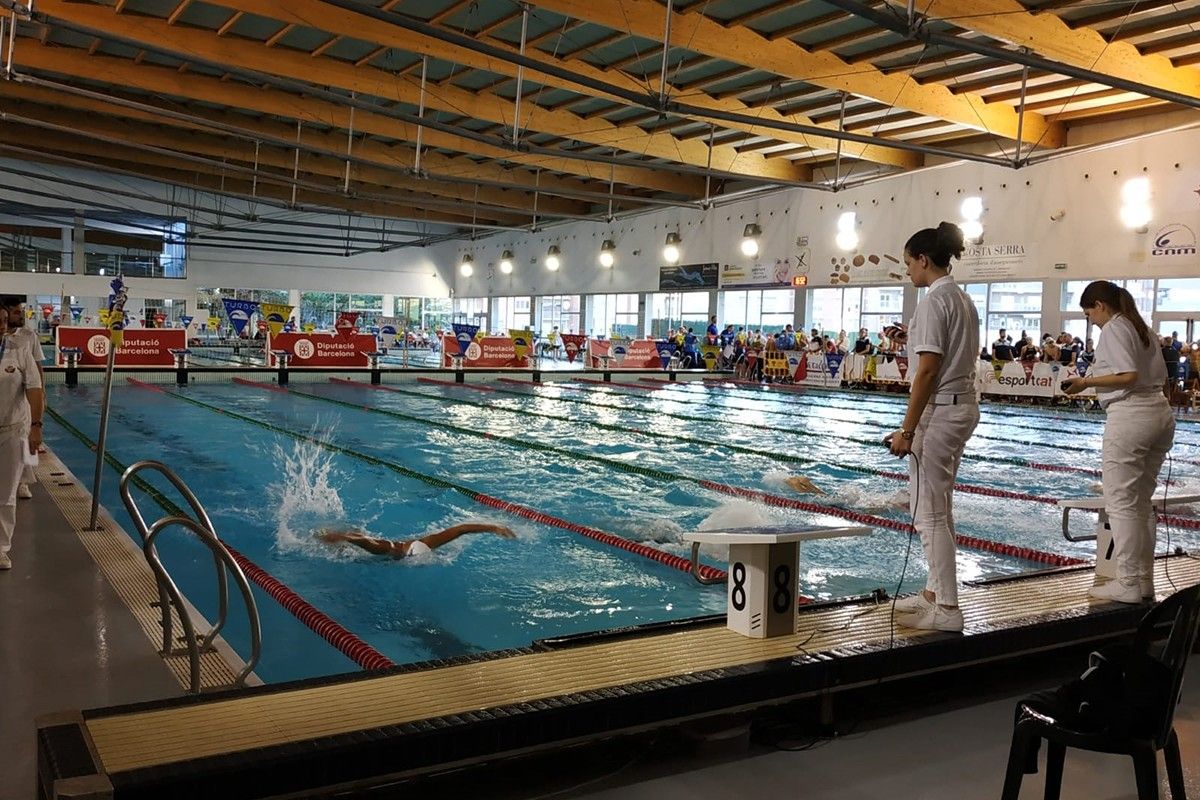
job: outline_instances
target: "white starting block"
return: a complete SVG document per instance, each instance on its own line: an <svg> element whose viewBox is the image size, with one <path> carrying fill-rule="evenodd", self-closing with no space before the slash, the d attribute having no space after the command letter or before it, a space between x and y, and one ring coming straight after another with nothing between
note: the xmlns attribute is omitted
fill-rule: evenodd
<svg viewBox="0 0 1200 800"><path fill-rule="evenodd" d="M1104 583L1116 577L1116 570L1111 528L1109 524L1103 496L1094 496L1085 498L1061 499L1057 504L1062 510L1062 532L1065 539L1074 542L1094 540L1098 543L1095 572L1096 584ZM1069 526L1069 516L1072 509L1088 510L1099 512L1094 534L1080 536L1072 535ZM1179 506L1200 503L1200 494L1186 494L1174 495L1168 494L1165 499L1161 494L1153 497L1152 504L1156 513Z"/></svg>
<svg viewBox="0 0 1200 800"><path fill-rule="evenodd" d="M763 638L793 634L796 629L798 612L797 593L799 558L799 542L807 540L868 535L871 528L856 526L801 529L756 527L685 533L681 538L693 543L692 553L693 573L696 573L698 550L701 543L729 545L729 565L727 585L727 628L748 637Z"/></svg>

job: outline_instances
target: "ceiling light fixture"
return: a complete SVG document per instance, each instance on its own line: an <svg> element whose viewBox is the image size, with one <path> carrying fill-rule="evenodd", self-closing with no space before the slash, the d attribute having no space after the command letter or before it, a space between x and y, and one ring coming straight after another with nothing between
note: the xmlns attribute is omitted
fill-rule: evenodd
<svg viewBox="0 0 1200 800"><path fill-rule="evenodd" d="M607 268L613 267L615 260L615 244L613 240L608 239L603 241L599 256L599 262L602 267Z"/></svg>
<svg viewBox="0 0 1200 800"><path fill-rule="evenodd" d="M744 228L741 249L742 254L747 257L754 257L758 255L760 247L759 238L762 232L760 226L755 223L749 223Z"/></svg>

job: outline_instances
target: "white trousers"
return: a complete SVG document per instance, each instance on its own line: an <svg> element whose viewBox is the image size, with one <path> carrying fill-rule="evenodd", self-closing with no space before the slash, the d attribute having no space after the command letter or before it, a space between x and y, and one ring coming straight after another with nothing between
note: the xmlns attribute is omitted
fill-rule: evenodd
<svg viewBox="0 0 1200 800"><path fill-rule="evenodd" d="M929 568L926 589L935 594L939 605L954 606L958 605L955 531L952 506L953 489L963 450L979 421L979 405L969 404L928 406L914 432L913 449L916 458L910 457L910 508Z"/></svg>
<svg viewBox="0 0 1200 800"><path fill-rule="evenodd" d="M7 553L10 549L16 518L16 493L24 465L23 450L26 446L23 437L16 435L10 435L0 440L0 553Z"/></svg>
<svg viewBox="0 0 1200 800"><path fill-rule="evenodd" d="M1163 461L1173 442L1176 422L1165 396L1158 393L1132 396L1113 402L1106 410L1107 419L1103 439L1103 493L1107 514L1112 531L1116 576L1124 585L1135 586L1141 581L1152 581L1154 548L1156 539L1156 516L1152 498Z"/></svg>

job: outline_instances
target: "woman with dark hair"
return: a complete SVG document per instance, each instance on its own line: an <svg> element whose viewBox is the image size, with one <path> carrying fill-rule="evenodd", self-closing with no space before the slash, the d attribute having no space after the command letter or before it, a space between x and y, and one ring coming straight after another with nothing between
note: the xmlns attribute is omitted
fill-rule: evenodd
<svg viewBox="0 0 1200 800"><path fill-rule="evenodd" d="M894 456L910 455L909 469L914 478L910 507L929 567L926 590L896 604L897 622L910 628L961 632L963 620L957 597L955 532L952 509L953 488L962 453L980 418L974 381L980 348L978 313L972 300L949 275L951 258L960 258L964 248L963 232L953 223L943 222L935 229L923 229L912 236L904 247L904 260L909 276L916 287L929 287L918 306L907 333L908 352L917 358L916 369L908 368L912 379L910 398L901 428L884 439Z"/></svg>
<svg viewBox="0 0 1200 800"><path fill-rule="evenodd" d="M1080 305L1088 320L1102 328L1102 335L1095 349L1095 359L1087 376L1068 379L1061 386L1071 396L1092 386L1107 416L1102 447L1103 475L1103 496L1113 539L1116 579L1093 587L1090 596L1123 603L1135 603L1154 596L1153 555L1156 536L1156 519L1151 500L1162 463L1173 442L1175 421L1162 389L1167 372L1157 342L1139 312L1130 292L1109 281L1090 282L1080 297Z"/></svg>

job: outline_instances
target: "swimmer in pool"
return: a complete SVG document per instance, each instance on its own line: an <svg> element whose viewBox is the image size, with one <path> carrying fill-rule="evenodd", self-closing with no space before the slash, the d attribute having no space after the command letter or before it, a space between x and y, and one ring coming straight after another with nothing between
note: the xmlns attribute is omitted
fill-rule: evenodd
<svg viewBox="0 0 1200 800"><path fill-rule="evenodd" d="M503 538L510 539L515 538L515 533L509 528L502 525L478 522L457 525L419 538L406 540L390 540L371 537L359 531L320 530L317 535L320 540L332 544L345 543L352 544L376 555L385 555L398 559L424 554L465 534L476 533L493 533Z"/></svg>
<svg viewBox="0 0 1200 800"><path fill-rule="evenodd" d="M807 494L825 494L825 492L814 484L807 478L801 476L792 476L782 482L798 493Z"/></svg>

